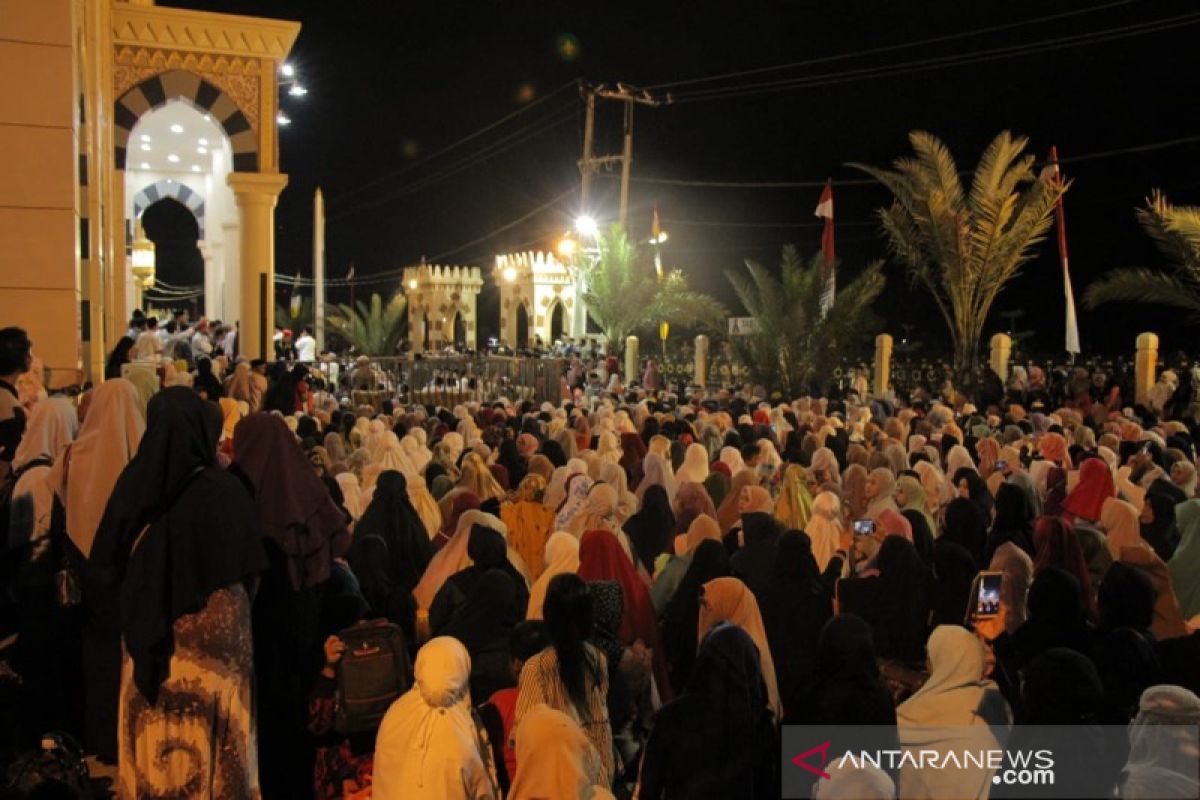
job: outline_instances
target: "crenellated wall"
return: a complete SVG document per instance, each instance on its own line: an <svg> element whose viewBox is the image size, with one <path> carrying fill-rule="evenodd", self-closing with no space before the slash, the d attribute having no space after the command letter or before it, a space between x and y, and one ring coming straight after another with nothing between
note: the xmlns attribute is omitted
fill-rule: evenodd
<svg viewBox="0 0 1200 800"><path fill-rule="evenodd" d="M530 340L539 335L546 345L552 344L552 317L556 305L562 305L562 335L575 337L573 308L576 301L574 279L569 269L551 253L530 251L496 256L493 277L500 290L501 311L500 316L501 339L506 344L516 347L528 347L530 342L517 342L518 324L518 309L523 306L528 316L528 333Z"/></svg>
<svg viewBox="0 0 1200 800"><path fill-rule="evenodd" d="M475 350L477 330L477 298L483 284L481 272L478 267L433 265L422 264L404 269L404 285L408 306L409 341L416 352L424 349L439 350L453 343L455 318L460 317L463 325L465 347Z"/></svg>

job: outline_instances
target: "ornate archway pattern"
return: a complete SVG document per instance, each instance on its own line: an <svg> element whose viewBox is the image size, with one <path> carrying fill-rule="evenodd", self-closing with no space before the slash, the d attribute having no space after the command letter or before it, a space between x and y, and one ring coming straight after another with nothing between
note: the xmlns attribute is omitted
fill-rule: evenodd
<svg viewBox="0 0 1200 800"><path fill-rule="evenodd" d="M140 190L133 199L134 219L138 218L146 208L159 200L166 198L172 198L180 202L192 212L197 221L200 240L205 239L205 204L203 198L195 191L186 185L176 180L161 180Z"/></svg>
<svg viewBox="0 0 1200 800"><path fill-rule="evenodd" d="M236 172L257 172L259 164L258 139L247 117L234 101L220 89L197 75L185 70L173 70L148 77L121 95L114 103L114 133L116 168L125 170L128 143L133 127L142 115L164 105L171 100L180 99L190 103L203 113L210 114L222 127L229 139L233 150L232 170Z"/></svg>

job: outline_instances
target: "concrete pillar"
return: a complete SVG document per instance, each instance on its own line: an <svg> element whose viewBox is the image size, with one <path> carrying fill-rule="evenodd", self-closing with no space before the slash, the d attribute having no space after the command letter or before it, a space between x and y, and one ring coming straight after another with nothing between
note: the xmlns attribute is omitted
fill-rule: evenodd
<svg viewBox="0 0 1200 800"><path fill-rule="evenodd" d="M641 377L638 372L639 360L639 340L637 336L631 335L626 338L625 355L625 382L626 386L631 385Z"/></svg>
<svg viewBox="0 0 1200 800"><path fill-rule="evenodd" d="M881 334L876 337L875 342L874 377L873 392L876 397L881 396L887 392L890 381L890 365L893 348L893 336L886 334Z"/></svg>
<svg viewBox="0 0 1200 800"><path fill-rule="evenodd" d="M1012 345L1011 337L1003 333L997 333L990 339L990 358L989 363L991 368L1000 378L1002 382L1007 382L1009 374L1009 362Z"/></svg>
<svg viewBox="0 0 1200 800"><path fill-rule="evenodd" d="M1147 403L1150 389L1156 383L1156 370L1159 340L1155 333L1146 332L1139 335L1136 340L1135 373L1135 402L1143 405Z"/></svg>
<svg viewBox="0 0 1200 800"><path fill-rule="evenodd" d="M287 183L287 176L279 173L246 173L234 172L227 175L227 183L234 193L240 219L240 279L241 293L238 319L239 327L239 352L249 358L268 358L271 339L274 329L274 210L279 194ZM265 275L265 299L263 295L263 279Z"/></svg>
<svg viewBox="0 0 1200 800"><path fill-rule="evenodd" d="M701 388L707 387L708 379L709 341L707 336L702 334L695 336L694 345L695 350L694 355L694 383Z"/></svg>

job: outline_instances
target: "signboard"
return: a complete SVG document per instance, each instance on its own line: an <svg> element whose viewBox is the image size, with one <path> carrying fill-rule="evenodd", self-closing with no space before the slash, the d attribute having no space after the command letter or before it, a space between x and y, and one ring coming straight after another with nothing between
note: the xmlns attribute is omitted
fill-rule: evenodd
<svg viewBox="0 0 1200 800"><path fill-rule="evenodd" d="M729 335L746 335L753 334L758 332L758 325L756 320L752 317L730 317L728 320L728 331Z"/></svg>

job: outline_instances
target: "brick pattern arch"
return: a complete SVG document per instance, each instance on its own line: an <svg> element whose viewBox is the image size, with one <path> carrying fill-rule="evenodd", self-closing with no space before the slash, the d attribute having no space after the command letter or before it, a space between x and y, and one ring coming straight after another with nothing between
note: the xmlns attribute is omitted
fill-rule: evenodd
<svg viewBox="0 0 1200 800"><path fill-rule="evenodd" d="M179 99L189 103L203 113L210 114L221 126L230 140L233 152L232 169L236 172L257 172L259 167L258 138L245 114L227 94L199 76L185 70L173 70L149 77L124 93L115 102L114 114L115 128L115 156L117 169L125 170L128 143L133 127L142 115L164 105L171 100Z"/></svg>
<svg viewBox="0 0 1200 800"><path fill-rule="evenodd" d="M193 189L176 180L161 180L140 190L133 199L134 216L135 220L152 204L164 198L173 198L188 208L196 218L199 231L199 239L205 240L205 205L203 197Z"/></svg>

